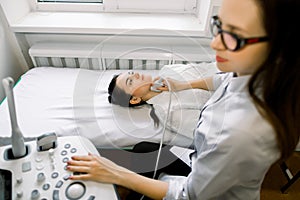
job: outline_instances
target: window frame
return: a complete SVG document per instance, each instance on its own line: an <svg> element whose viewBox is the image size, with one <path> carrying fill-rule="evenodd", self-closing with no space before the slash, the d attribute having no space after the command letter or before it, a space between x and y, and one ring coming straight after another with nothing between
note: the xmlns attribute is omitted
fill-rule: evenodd
<svg viewBox="0 0 300 200"><path fill-rule="evenodd" d="M97 12L105 10L102 8L104 8L102 3L65 3L61 2L57 3L45 2L39 2L36 0L29 0L32 8L33 8L34 11L39 12L47 11L54 12Z"/></svg>
<svg viewBox="0 0 300 200"><path fill-rule="evenodd" d="M197 4L198 6L197 0L150 0L152 1L146 0L103 0L103 3L64 3L60 2L56 3L44 2L37 2L37 0L27 0L31 2L30 3L34 11L56 11L65 12L63 11L70 12L112 12L145 13L175 13L196 14L197 10ZM158 4L153 4L153 2Z"/></svg>

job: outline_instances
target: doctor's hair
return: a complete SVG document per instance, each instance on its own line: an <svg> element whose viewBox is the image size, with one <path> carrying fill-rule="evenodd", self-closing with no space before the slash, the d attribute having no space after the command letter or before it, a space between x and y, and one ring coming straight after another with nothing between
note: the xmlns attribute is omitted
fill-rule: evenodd
<svg viewBox="0 0 300 200"><path fill-rule="evenodd" d="M287 159L294 151L299 141L300 129L300 80L299 76L300 72L300 53L299 48L300 44L298 27L300 26L299 21L300 0L255 0L260 10L262 17L262 21L268 37L269 52L264 62L251 77L248 87L250 94L262 116L264 116L272 125L276 133L278 146L281 152L281 159Z"/></svg>
<svg viewBox="0 0 300 200"><path fill-rule="evenodd" d="M116 85L117 78L120 76L115 74L111 81L108 88L108 95L109 93L108 99L109 103L110 103L124 107L135 107L143 105L147 105L151 107L150 115L154 122L154 126L157 128L159 125L159 120L155 112L155 110L152 104L149 104L145 101L141 100L139 103L135 104L131 104L130 101L133 97L133 96L127 93Z"/></svg>

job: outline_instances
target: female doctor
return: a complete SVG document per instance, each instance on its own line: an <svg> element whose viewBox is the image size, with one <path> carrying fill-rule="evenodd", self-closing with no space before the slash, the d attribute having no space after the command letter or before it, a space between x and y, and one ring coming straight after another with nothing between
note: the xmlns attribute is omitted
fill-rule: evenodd
<svg viewBox="0 0 300 200"><path fill-rule="evenodd" d="M68 163L68 170L86 173L70 176L71 180L90 180L116 184L136 191L154 199L260 199L260 187L266 173L271 165L280 159L285 159L291 155L299 140L300 129L299 125L300 117L300 81L299 77L300 68L298 28L299 24L298 12L300 8L300 0L239 0L223 0L218 16L213 16L211 24L212 31L214 38L210 46L216 51L216 60L219 69L224 72L207 81L197 80L190 83L193 88L210 88L216 90L211 98L202 109L194 137L194 144L195 152L192 157L192 172L186 177L164 177L166 181L150 179L130 171L104 158L93 155L81 156L74 156ZM187 89L186 83L172 82L172 90Z"/></svg>

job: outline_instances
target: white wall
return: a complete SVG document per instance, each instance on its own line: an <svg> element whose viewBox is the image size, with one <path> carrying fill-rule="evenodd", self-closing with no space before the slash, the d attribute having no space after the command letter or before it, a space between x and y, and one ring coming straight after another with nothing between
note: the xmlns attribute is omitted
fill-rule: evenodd
<svg viewBox="0 0 300 200"><path fill-rule="evenodd" d="M6 19L3 15L1 8L0 11L0 81L1 79L0 88L0 102L5 96L4 90L2 84L2 79L8 76L10 76L16 80L18 79L20 75L24 72L24 70L20 63L21 63L17 55L16 51L18 51L18 47L14 44L13 39L13 34L9 31Z"/></svg>
<svg viewBox="0 0 300 200"><path fill-rule="evenodd" d="M29 3L28 0L1 0L2 13L3 12L4 12L7 20L8 20L9 24L15 23L15 22L20 20L31 11L32 8L31 8Z"/></svg>

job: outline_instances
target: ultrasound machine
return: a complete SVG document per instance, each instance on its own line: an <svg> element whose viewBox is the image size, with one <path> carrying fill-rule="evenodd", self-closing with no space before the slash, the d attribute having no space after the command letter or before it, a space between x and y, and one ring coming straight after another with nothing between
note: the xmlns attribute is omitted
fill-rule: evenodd
<svg viewBox="0 0 300 200"><path fill-rule="evenodd" d="M13 91L14 80L9 77L2 80L7 98L12 130L11 145L0 147L0 200L20 199L43 200L49 199L58 200L63 200L67 199L74 200L82 199L87 200L99 199L104 200L117 200L118 196L113 185L89 181L76 181L67 179L73 173L66 170L67 161L75 154L82 155L87 155L89 152L100 155L94 145L86 138L79 136L72 136L58 137L52 132L43 134L34 141L25 142L22 133L17 124L16 114Z"/></svg>

